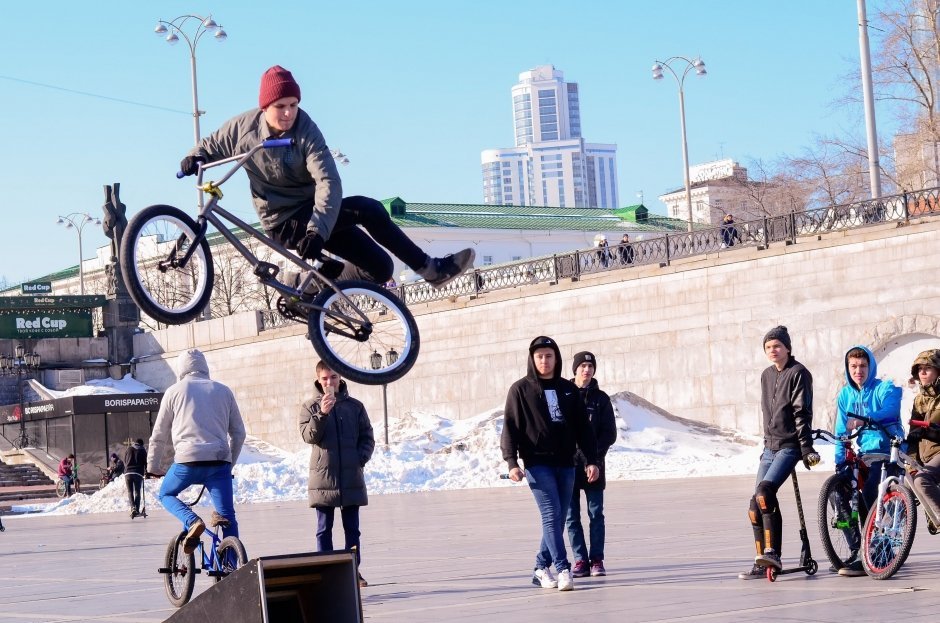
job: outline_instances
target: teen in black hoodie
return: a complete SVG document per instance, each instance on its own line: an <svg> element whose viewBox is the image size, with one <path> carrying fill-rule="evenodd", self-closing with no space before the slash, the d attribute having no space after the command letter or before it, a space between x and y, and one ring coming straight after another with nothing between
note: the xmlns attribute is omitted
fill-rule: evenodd
<svg viewBox="0 0 940 623"><path fill-rule="evenodd" d="M542 520L542 537L532 581L538 587L572 590L571 570L564 543L565 520L574 487L575 453L579 448L586 460L585 472L589 483L598 478L595 441L577 385L561 377L562 365L560 351L555 341L548 337L540 336L533 340L529 347L527 376L514 383L508 390L501 441L502 457L507 461L510 479L517 482L525 477L536 500ZM558 574L558 582L553 579L548 568L553 563ZM520 457L525 467L525 473L519 466Z"/></svg>

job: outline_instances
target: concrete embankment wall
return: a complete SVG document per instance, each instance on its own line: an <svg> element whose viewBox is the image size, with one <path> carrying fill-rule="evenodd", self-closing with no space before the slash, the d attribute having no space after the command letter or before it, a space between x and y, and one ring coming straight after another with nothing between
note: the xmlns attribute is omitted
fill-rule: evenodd
<svg viewBox="0 0 940 623"><path fill-rule="evenodd" d="M905 382L913 352L928 344L940 347L940 289L937 264L940 218L897 227L895 223L798 240L794 245L776 244L767 249L731 249L662 266L633 267L555 284L537 284L466 298L412 307L423 339L418 363L405 378L387 387L389 415L418 410L461 419L503 406L508 386L525 372L528 343L538 334L550 335L561 344L566 375L574 352L590 349L599 357L598 380L608 393L629 390L675 415L749 433L759 433L759 375L767 364L760 341L767 330L780 323L790 327L795 356L814 373L817 424L830 422L833 400L843 381L842 357L849 346L862 342L891 364L898 382ZM172 361L180 349L196 345L206 353L214 376L234 387L251 433L285 448L299 449L296 419L300 403L311 394L316 356L301 325L259 333L257 314L249 313L135 336L136 377L163 390L172 380ZM364 401L374 422L382 420L382 388L351 385L352 394Z"/></svg>

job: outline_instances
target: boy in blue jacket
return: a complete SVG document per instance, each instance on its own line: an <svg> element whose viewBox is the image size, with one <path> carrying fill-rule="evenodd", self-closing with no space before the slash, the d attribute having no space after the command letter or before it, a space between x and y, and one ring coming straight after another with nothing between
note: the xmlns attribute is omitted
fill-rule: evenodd
<svg viewBox="0 0 940 623"><path fill-rule="evenodd" d="M902 390L890 381L877 379L877 362L872 352L866 346L858 345L847 350L844 358L845 366L846 384L840 391L837 398L837 410L834 431L838 437L861 425L853 416L860 415L879 423L893 436L904 436L900 413ZM889 454L891 437L878 429L866 428L855 440L858 455L874 453ZM874 505L880 479L882 462L869 463L868 476L863 488L863 496L867 510ZM845 461L845 448L837 443L835 450L836 471L845 473L851 479L851 467ZM855 561L839 570L841 576L860 576L865 574L860 561Z"/></svg>

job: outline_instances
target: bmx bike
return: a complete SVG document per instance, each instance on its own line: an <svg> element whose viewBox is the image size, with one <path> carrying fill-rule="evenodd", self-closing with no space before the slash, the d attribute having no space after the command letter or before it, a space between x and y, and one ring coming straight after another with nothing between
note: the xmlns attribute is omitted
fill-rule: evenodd
<svg viewBox="0 0 940 623"><path fill-rule="evenodd" d="M163 574L166 594L169 601L176 607L181 607L189 602L193 594L196 574L204 573L218 582L249 561L244 545L237 536L221 537L222 529L228 525L228 521L214 511L203 535L211 537L208 544L201 538L197 548L188 554L184 552L185 530L174 536L169 542L165 557L165 566L158 569L159 574ZM204 485L194 501L186 503L190 506L196 505L206 489Z"/></svg>
<svg viewBox="0 0 940 623"><path fill-rule="evenodd" d="M181 209L166 205L148 206L131 218L125 229L120 250L120 265L130 296L143 312L158 322L169 324L181 324L197 318L208 303L213 292L215 277L211 246L224 243L218 236L207 234L209 224L247 261L260 284L278 293L277 309L286 318L308 324L308 338L321 358L343 377L362 384L377 385L393 382L407 373L417 360L420 342L417 325L411 313L398 297L380 285L357 280L335 282L321 272L324 265L323 258L308 262L220 206L221 187L261 149L290 149L294 139L272 139L261 142L242 154L200 165L197 174L197 188L210 198L200 204L195 220ZM249 237L299 272L296 284L288 285L278 264L261 260L249 247ZM203 182L204 170L225 164L233 164L218 181Z"/></svg>

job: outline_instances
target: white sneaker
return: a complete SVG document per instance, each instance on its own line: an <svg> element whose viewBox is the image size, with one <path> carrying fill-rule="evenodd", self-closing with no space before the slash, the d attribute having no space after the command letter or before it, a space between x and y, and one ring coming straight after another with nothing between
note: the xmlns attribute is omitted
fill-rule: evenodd
<svg viewBox="0 0 940 623"><path fill-rule="evenodd" d="M570 569L566 569L559 572L558 575L557 586L559 591L570 591L574 589L573 580Z"/></svg>
<svg viewBox="0 0 940 623"><path fill-rule="evenodd" d="M553 578L549 569L547 568L535 569L532 579L532 583L536 586L543 588L554 588L558 587L558 583ZM570 580L570 573L569 575L569 582Z"/></svg>

